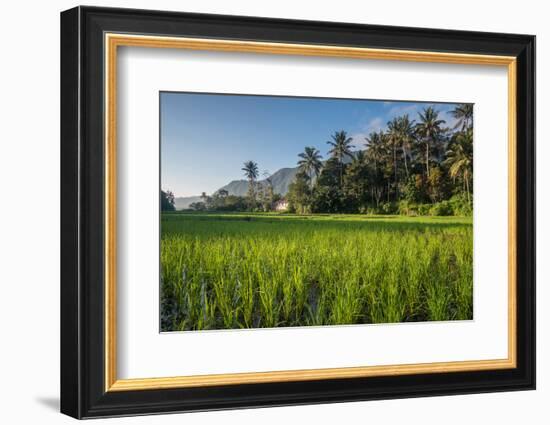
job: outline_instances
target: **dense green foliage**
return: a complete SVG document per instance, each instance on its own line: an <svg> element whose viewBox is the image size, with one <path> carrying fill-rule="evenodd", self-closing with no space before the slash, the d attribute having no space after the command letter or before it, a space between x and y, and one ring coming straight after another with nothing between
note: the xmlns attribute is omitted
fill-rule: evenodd
<svg viewBox="0 0 550 425"><path fill-rule="evenodd" d="M399 116L388 122L385 131L373 132L364 140L354 140L344 131L336 131L329 142L329 158L320 168L317 163L321 158L318 150L308 147L299 155L301 159L298 163L302 172L297 174L294 184L290 187L288 196L291 211L301 213L370 213L420 215L471 215L472 209L471 184L473 176L473 105L459 105L451 112L457 123L454 128L444 127L446 122L434 108L429 107L420 112L417 123L407 115ZM317 166L312 167L306 158L315 158ZM354 147L361 150L352 151Z"/></svg>
<svg viewBox="0 0 550 425"><path fill-rule="evenodd" d="M441 217L424 218L356 215L280 215L271 213L253 214L183 213L177 212L162 214L161 265L162 330L189 330L400 322L434 320L457 320L472 319L473 274L472 259L473 244L471 218Z"/></svg>
<svg viewBox="0 0 550 425"><path fill-rule="evenodd" d="M175 199L174 194L170 191L166 191L166 192L161 190L161 211L175 211Z"/></svg>

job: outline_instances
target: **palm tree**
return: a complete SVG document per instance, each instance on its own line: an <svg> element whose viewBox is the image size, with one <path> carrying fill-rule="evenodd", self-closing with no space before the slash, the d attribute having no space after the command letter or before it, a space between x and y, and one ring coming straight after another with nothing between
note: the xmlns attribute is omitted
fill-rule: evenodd
<svg viewBox="0 0 550 425"><path fill-rule="evenodd" d="M386 142L386 135L381 131L379 132L371 132L367 138L365 138L367 150L366 156L368 160L373 162L374 166L374 174L372 177L372 186L371 195L377 206L379 205L381 197L383 193L383 177L381 173L381 166L387 153Z"/></svg>
<svg viewBox="0 0 550 425"><path fill-rule="evenodd" d="M350 137L348 137L346 131L342 131L336 132L331 136L333 140L326 143L333 147L329 150L329 154L331 155L338 161L340 170L340 187L342 186L343 180L343 161L346 156L351 158L352 156L351 148L355 147L351 143L353 139Z"/></svg>
<svg viewBox="0 0 550 425"><path fill-rule="evenodd" d="M453 129L459 129L464 132L467 129L472 127L473 123L473 104L460 104L452 110L447 113L452 115L457 121Z"/></svg>
<svg viewBox="0 0 550 425"><path fill-rule="evenodd" d="M365 153L366 152L362 150L358 150L352 160L354 164L361 164L366 162L367 157Z"/></svg>
<svg viewBox="0 0 550 425"><path fill-rule="evenodd" d="M427 177L431 176L430 175L429 161L431 144L437 143L439 137L443 131L442 126L446 121L438 119L439 112L430 106L430 107L424 109L422 113L419 113L420 122L415 127L418 135L419 135L425 145L426 153L425 159L426 161L426 169Z"/></svg>
<svg viewBox="0 0 550 425"><path fill-rule="evenodd" d="M301 158L298 163L300 170L305 172L309 176L310 180L310 184L313 185L313 176L318 177L319 174L322 167L322 157L320 153L316 148L312 147L305 147L305 151L297 155Z"/></svg>
<svg viewBox="0 0 550 425"><path fill-rule="evenodd" d="M462 177L464 187L466 191L468 202L470 202L470 182L473 172L473 132L471 128L464 132L458 133L451 148L447 153L447 158L445 162L449 167L449 174L454 181L458 176Z"/></svg>
<svg viewBox="0 0 550 425"><path fill-rule="evenodd" d="M264 211L268 211L272 207L274 195L273 181L271 175L268 170L264 170L263 175L265 184L264 185Z"/></svg>
<svg viewBox="0 0 550 425"><path fill-rule="evenodd" d="M378 171L378 165L382 160L386 152L384 136L383 132L371 132L367 138L365 138L367 150L367 157L374 162L375 173Z"/></svg>
<svg viewBox="0 0 550 425"><path fill-rule="evenodd" d="M245 162L243 168L241 169L244 173L248 180L248 195L251 208L255 202L255 183L259 173L257 163L251 160Z"/></svg>
<svg viewBox="0 0 550 425"><path fill-rule="evenodd" d="M414 128L415 122L410 120L408 114L406 114L399 119L399 128L400 140L404 162L405 170L407 179L408 181L409 175L408 163L407 158L411 158L411 149L414 138Z"/></svg>
<svg viewBox="0 0 550 425"><path fill-rule="evenodd" d="M245 162L243 167L241 170L245 172L244 174L246 178L250 181L254 181L258 176L259 170L258 172L258 167L257 163L251 160Z"/></svg>
<svg viewBox="0 0 550 425"><path fill-rule="evenodd" d="M208 194L207 196L206 192L202 192L200 197L203 202L206 205L204 206L208 205Z"/></svg>
<svg viewBox="0 0 550 425"><path fill-rule="evenodd" d="M397 163L397 147L401 141L400 119L396 117L391 121L387 123L388 132L387 130L387 141L393 153L394 185L395 183L395 193L396 199L398 196L398 186Z"/></svg>

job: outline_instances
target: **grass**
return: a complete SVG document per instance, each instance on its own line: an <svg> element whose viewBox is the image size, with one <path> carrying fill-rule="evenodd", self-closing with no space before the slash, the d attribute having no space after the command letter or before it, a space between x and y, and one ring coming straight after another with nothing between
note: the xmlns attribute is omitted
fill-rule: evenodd
<svg viewBox="0 0 550 425"><path fill-rule="evenodd" d="M472 319L473 313L473 235L471 218L340 215L234 214L194 213L167 213L162 215L161 261L161 327L163 331L347 324L461 320Z"/></svg>

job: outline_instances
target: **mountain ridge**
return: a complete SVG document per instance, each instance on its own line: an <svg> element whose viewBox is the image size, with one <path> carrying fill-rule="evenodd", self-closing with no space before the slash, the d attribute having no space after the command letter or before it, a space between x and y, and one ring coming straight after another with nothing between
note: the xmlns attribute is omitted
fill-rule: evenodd
<svg viewBox="0 0 550 425"><path fill-rule="evenodd" d="M298 171L298 167L290 168L289 166L278 170L269 177L273 186L274 193L279 194L283 196L287 194L289 187ZM242 196L246 196L248 189L248 181L244 179L240 179L238 180L234 180L230 182L216 191L226 190L229 195ZM258 181L258 185L265 186L267 183L267 178Z"/></svg>
<svg viewBox="0 0 550 425"><path fill-rule="evenodd" d="M288 193L289 187L293 181L300 167L283 167L268 177L271 179L273 187L274 193L284 196ZM248 191L248 181L244 179L231 180L229 183L221 187L212 193L217 193L222 190L226 190L228 195L239 196L246 196ZM192 202L202 202L202 199L200 195L195 196L183 197L175 197L175 203L176 209L187 209ZM267 178L258 181L258 185L265 186L267 183ZM346 158L344 162L349 162L351 158ZM356 151L351 153L354 155L359 151Z"/></svg>

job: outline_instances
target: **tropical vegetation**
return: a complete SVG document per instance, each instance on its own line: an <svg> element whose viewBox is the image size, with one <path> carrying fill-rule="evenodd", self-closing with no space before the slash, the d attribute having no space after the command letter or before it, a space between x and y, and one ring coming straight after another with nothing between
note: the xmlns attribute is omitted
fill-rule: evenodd
<svg viewBox="0 0 550 425"><path fill-rule="evenodd" d="M301 214L314 213L351 213L425 215L471 215L473 204L472 188L473 176L473 104L460 104L448 113L456 124L448 128L444 114L432 106L425 107L414 120L407 114L393 118L383 130L372 132L362 139L350 137L345 130L336 131L329 137L326 160L317 148L308 145L297 156L298 170L286 196L289 206L289 211ZM257 162L249 160L243 164L242 171L248 182L248 191L246 197L231 196L225 191L219 191L210 196L205 196L202 202L191 205L192 210L264 212L271 211L282 195L275 193L268 176L261 185L258 181L259 167Z"/></svg>

